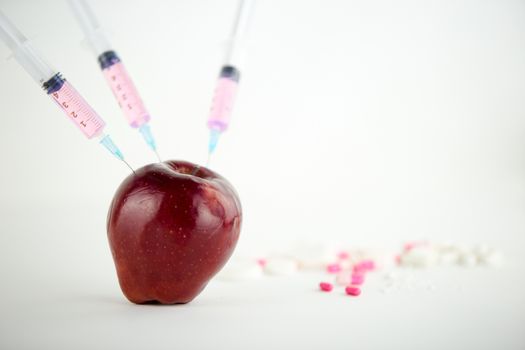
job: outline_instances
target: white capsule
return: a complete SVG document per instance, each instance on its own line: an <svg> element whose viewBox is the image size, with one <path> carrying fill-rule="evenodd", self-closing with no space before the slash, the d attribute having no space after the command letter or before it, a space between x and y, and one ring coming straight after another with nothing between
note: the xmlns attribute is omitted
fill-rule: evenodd
<svg viewBox="0 0 525 350"><path fill-rule="evenodd" d="M294 258L301 269L323 269L327 264L332 263L337 260L337 255L334 249L330 245L319 243L298 242L291 250L290 256Z"/></svg>
<svg viewBox="0 0 525 350"><path fill-rule="evenodd" d="M478 257L482 257L487 254L491 253L493 250L488 246L484 244L478 244L473 248L472 252L478 256Z"/></svg>
<svg viewBox="0 0 525 350"><path fill-rule="evenodd" d="M216 279L224 281L241 281L259 279L262 275L262 269L260 265L253 259L235 259L228 262L226 266L217 274Z"/></svg>
<svg viewBox="0 0 525 350"><path fill-rule="evenodd" d="M347 286L351 284L351 274L348 272L341 272L343 273L339 273L336 277L336 284L340 285L341 286Z"/></svg>
<svg viewBox="0 0 525 350"><path fill-rule="evenodd" d="M438 255L435 250L430 247L423 246L421 247L414 248L404 253L400 257L400 264L403 266L421 267L421 268L433 266L438 262Z"/></svg>
<svg viewBox="0 0 525 350"><path fill-rule="evenodd" d="M458 254L458 252L454 250L447 250L445 251L440 251L439 256L439 263L441 264L448 265L452 265L457 264L460 258L460 254Z"/></svg>
<svg viewBox="0 0 525 350"><path fill-rule="evenodd" d="M464 266L468 267L472 267L476 265L478 261L477 257L474 253L470 252L466 251L468 252L463 252L460 257L458 263Z"/></svg>
<svg viewBox="0 0 525 350"><path fill-rule="evenodd" d="M355 252L354 263L357 263L364 260L373 260L375 268L380 270L385 269L390 269L396 267L395 257L391 252L383 248L378 247L376 248L372 248L360 249Z"/></svg>
<svg viewBox="0 0 525 350"><path fill-rule="evenodd" d="M497 267L501 266L504 262L504 258L502 254L499 252L492 249L490 251L485 253L484 255L480 257L480 263L481 263L488 266Z"/></svg>
<svg viewBox="0 0 525 350"><path fill-rule="evenodd" d="M269 257L264 267L264 271L266 274L280 276L290 275L296 272L298 268L298 264L297 261L291 258L283 257Z"/></svg>

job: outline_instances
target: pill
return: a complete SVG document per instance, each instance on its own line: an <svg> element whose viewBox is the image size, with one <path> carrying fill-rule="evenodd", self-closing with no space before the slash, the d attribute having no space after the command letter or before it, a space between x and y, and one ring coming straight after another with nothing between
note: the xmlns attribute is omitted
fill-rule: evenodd
<svg viewBox="0 0 525 350"><path fill-rule="evenodd" d="M266 263L264 267L264 273L271 275L290 275L296 272L298 267L297 263L294 259L281 257L275 258L268 258Z"/></svg>
<svg viewBox="0 0 525 350"><path fill-rule="evenodd" d="M337 263L333 263L335 264L331 264L327 265L326 269L328 273L337 273L341 271L341 265Z"/></svg>
<svg viewBox="0 0 525 350"><path fill-rule="evenodd" d="M311 242L298 242L295 246L290 252L290 255L297 261L300 268L303 269L320 269L325 267L329 263L333 262L335 254L330 244Z"/></svg>
<svg viewBox="0 0 525 350"><path fill-rule="evenodd" d="M325 292L329 292L332 291L333 287L334 286L330 283L326 282L320 282L319 285L320 289Z"/></svg>
<svg viewBox="0 0 525 350"><path fill-rule="evenodd" d="M370 260L362 260L362 261L354 265L353 270L354 273L363 273L374 270L375 269L375 265L374 261Z"/></svg>
<svg viewBox="0 0 525 350"><path fill-rule="evenodd" d="M350 283L351 285L351 275L348 273L341 273L336 276L336 283L341 286L348 286Z"/></svg>
<svg viewBox="0 0 525 350"><path fill-rule="evenodd" d="M364 275L362 274L357 273L353 273L351 276L351 284L354 285L360 285L364 283Z"/></svg>
<svg viewBox="0 0 525 350"><path fill-rule="evenodd" d="M364 268L359 264L355 264L357 265L354 265L352 269L353 273L364 273L366 272Z"/></svg>
<svg viewBox="0 0 525 350"><path fill-rule="evenodd" d="M469 267L475 266L477 264L478 260L475 254L472 253L467 251L467 252L462 253L459 258L458 263L464 266Z"/></svg>
<svg viewBox="0 0 525 350"><path fill-rule="evenodd" d="M218 273L217 278L218 280L227 281L243 281L257 279L262 277L262 271L261 267L252 261L245 259L233 259Z"/></svg>
<svg viewBox="0 0 525 350"><path fill-rule="evenodd" d="M409 266L422 268L434 266L439 262L439 256L437 251L428 246L422 246L420 247L414 248L406 252L401 255L400 264L403 266Z"/></svg>
<svg viewBox="0 0 525 350"><path fill-rule="evenodd" d="M412 250L412 249L424 246L429 244L425 241L413 241L404 244L403 249L406 252Z"/></svg>
<svg viewBox="0 0 525 350"><path fill-rule="evenodd" d="M345 288L345 291L347 295L355 296L359 296L361 293L361 289L359 287L349 286Z"/></svg>
<svg viewBox="0 0 525 350"><path fill-rule="evenodd" d="M262 267L264 267L266 265L267 261L267 260L263 258L259 258L257 259L256 260L257 264Z"/></svg>
<svg viewBox="0 0 525 350"><path fill-rule="evenodd" d="M394 258L394 260L396 265L400 265L401 263L401 255L397 254L399 255L395 255Z"/></svg>
<svg viewBox="0 0 525 350"><path fill-rule="evenodd" d="M480 260L482 264L484 264L488 266L497 267L502 266L504 262L504 258L502 254L500 252L496 251L492 251L487 254Z"/></svg>
<svg viewBox="0 0 525 350"><path fill-rule="evenodd" d="M337 254L337 258L340 260L345 260L349 258L350 256L348 252L346 251L341 251Z"/></svg>
<svg viewBox="0 0 525 350"><path fill-rule="evenodd" d="M376 267L375 262L372 260L362 260L360 264L364 270L371 271L375 269Z"/></svg>

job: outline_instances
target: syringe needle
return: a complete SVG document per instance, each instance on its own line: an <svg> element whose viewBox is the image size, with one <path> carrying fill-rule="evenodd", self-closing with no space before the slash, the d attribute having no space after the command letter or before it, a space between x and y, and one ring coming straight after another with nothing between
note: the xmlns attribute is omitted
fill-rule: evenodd
<svg viewBox="0 0 525 350"><path fill-rule="evenodd" d="M209 152L207 157L206 166L208 169L211 159L211 152Z"/></svg>
<svg viewBox="0 0 525 350"><path fill-rule="evenodd" d="M162 163L162 160L157 150L155 149L154 151L160 163L161 161Z"/></svg>
<svg viewBox="0 0 525 350"><path fill-rule="evenodd" d="M136 174L134 169L130 166L130 164L125 161L127 160L122 159L122 160L129 168L134 174Z"/></svg>

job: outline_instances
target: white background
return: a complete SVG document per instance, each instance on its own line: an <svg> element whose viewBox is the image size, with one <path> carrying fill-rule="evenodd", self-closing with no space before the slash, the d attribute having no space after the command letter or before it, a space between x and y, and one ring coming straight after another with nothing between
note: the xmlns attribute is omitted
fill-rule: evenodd
<svg viewBox="0 0 525 350"><path fill-rule="evenodd" d="M503 250L511 262L508 269L468 280L460 297L449 290L440 301L451 300L449 315L433 297L418 298L414 310L428 309L436 318L407 317L403 295L385 300L379 295L358 307L361 316L379 304L386 303L385 313L392 322L407 322L417 327L418 338L401 331L397 345L406 337L418 340L403 344L421 348L422 344L495 347L504 340L508 348L523 348L525 316L522 254L525 237L525 1L487 1L335 1L259 0L231 127L221 140L211 167L229 179L240 193L245 217L239 251L280 249L289 242L306 239L343 241L352 244L391 245L418 238L472 244L482 242ZM95 349L96 339L109 339L113 330L124 338L157 329L165 347L174 348L163 327L183 328L182 348L200 347L199 323L212 333L220 314L228 314L218 339L231 332L231 348L250 346L250 339L234 341L234 330L251 315L246 307L260 301L246 297L234 302L232 285L211 285L193 306L183 308L184 318L151 307L140 309L124 301L118 289L105 234L105 216L114 191L129 171L95 142L88 142L13 59L0 61L0 103L2 110L0 137L0 181L1 207L0 270L3 281L0 343L38 348L88 344ZM206 119L223 53L221 45L228 36L237 1L91 1L94 8L142 94L152 116L152 126L162 158L205 162L207 145ZM107 122L109 132L135 168L155 161L137 132L127 127L91 52L82 46L82 34L65 1L28 1L0 0L0 7L47 58L77 88ZM293 297L293 288L282 281L269 285L270 292L285 289L292 301L290 321L305 322L303 315L292 311L310 305L320 311L318 296ZM426 320L434 331L456 315L464 316L455 322L475 325L467 330L450 326L443 334L451 343L435 343L418 321ZM501 309L484 309L482 316L472 312L492 301L503 287L508 294ZM323 335L348 349L352 333L341 335L340 319L333 334L326 330ZM361 325L360 333L374 337L391 323L382 322L378 330ZM273 295L264 315L282 310L278 295ZM316 346L323 340L310 330L304 342ZM341 302L337 297L328 313L333 321ZM266 282L242 287L260 293ZM371 343L378 348L390 341L379 337ZM0 44L0 57L8 57L10 51ZM114 321L106 328L100 318L107 316ZM255 328L243 332L246 337L258 334ZM70 336L63 338L59 330L66 326ZM138 349L147 346L136 338L133 342ZM217 309L223 295L228 302ZM38 337L26 337L39 328ZM270 321L260 321L259 327L266 327ZM150 321L137 321L138 314ZM454 343L457 338L471 343ZM504 286L490 282L504 280Z"/></svg>

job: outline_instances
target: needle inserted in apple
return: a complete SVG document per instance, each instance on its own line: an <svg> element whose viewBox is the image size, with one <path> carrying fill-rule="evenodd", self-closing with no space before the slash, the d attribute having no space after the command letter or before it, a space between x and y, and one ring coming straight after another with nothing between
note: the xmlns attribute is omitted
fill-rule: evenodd
<svg viewBox="0 0 525 350"><path fill-rule="evenodd" d="M123 161L129 168L135 175L136 173L134 169L133 169L127 161L123 160Z"/></svg>

